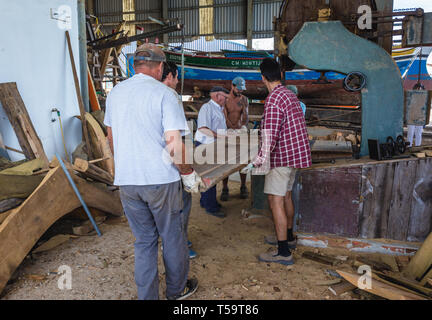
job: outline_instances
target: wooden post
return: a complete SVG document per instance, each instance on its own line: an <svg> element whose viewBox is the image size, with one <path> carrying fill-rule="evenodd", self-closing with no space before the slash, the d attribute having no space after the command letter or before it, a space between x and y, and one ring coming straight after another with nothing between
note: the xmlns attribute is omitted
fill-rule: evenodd
<svg viewBox="0 0 432 320"><path fill-rule="evenodd" d="M168 0L162 0L162 18L163 22L169 18L168 13ZM168 45L169 41L169 38L168 33L164 33L166 34L163 34L163 43L166 45Z"/></svg>
<svg viewBox="0 0 432 320"><path fill-rule="evenodd" d="M30 160L38 158L42 159L47 167L49 162L45 153L42 143L37 134L15 82L9 83L0 83L0 101L11 124L14 130L25 157Z"/></svg>
<svg viewBox="0 0 432 320"><path fill-rule="evenodd" d="M253 0L247 0L247 48L248 50L252 50L252 46L253 26Z"/></svg>
<svg viewBox="0 0 432 320"><path fill-rule="evenodd" d="M88 134L87 125L85 117L85 112L84 106L80 92L78 77L75 65L73 53L70 38L69 32L67 30L66 32L66 36L68 47L71 64L73 73L76 92L80 113L82 120L83 134L86 147L89 159L93 158L92 157L92 154L90 146L89 138Z"/></svg>
<svg viewBox="0 0 432 320"><path fill-rule="evenodd" d="M422 245L403 272L404 275L410 279L416 280L422 282L422 284L426 282L427 277L426 276L428 272L430 272L429 268L432 266L432 234L431 232Z"/></svg>

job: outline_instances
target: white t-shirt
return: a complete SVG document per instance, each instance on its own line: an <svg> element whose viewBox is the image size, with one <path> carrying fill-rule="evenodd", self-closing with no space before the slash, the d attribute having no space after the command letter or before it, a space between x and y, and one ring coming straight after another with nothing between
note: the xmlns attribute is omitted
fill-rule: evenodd
<svg viewBox="0 0 432 320"><path fill-rule="evenodd" d="M107 97L104 124L112 128L114 153L115 173L114 184L119 186L128 185L154 185L172 183L180 180L180 175L176 167L165 159L169 159L165 150L166 145L164 135L166 131L180 130L182 135L189 133L183 109L179 107L178 99L175 93L162 83L150 76L142 74L138 74L120 83L113 88Z"/></svg>
<svg viewBox="0 0 432 320"><path fill-rule="evenodd" d="M225 116L223 112L223 107L222 107L214 101L212 99L201 107L198 115L197 126L198 129L204 127L206 127L213 131L217 133L218 130L226 130L227 128ZM205 134L198 130L197 129L195 136L195 140L203 144L209 144L214 142L214 137Z"/></svg>

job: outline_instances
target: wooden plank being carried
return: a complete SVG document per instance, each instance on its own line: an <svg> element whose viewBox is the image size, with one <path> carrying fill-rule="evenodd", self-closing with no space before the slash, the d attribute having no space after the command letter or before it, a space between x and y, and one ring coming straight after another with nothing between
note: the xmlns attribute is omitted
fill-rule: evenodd
<svg viewBox="0 0 432 320"><path fill-rule="evenodd" d="M48 228L61 217L77 208L81 206L80 202L69 183L66 176L61 167L56 167L47 174L42 182L38 187L25 201L21 206L13 210L0 226L0 292L2 291L10 277L14 271ZM89 183L73 174L71 175L88 207L96 208L106 212L118 215L122 215L123 211L119 196L116 192L105 191Z"/></svg>
<svg viewBox="0 0 432 320"><path fill-rule="evenodd" d="M47 167L49 162L47 158L42 144L35 130L33 125L15 82L8 83L0 83L0 101L16 134L19 143L27 159L34 159L39 158L43 160Z"/></svg>
<svg viewBox="0 0 432 320"><path fill-rule="evenodd" d="M204 147L205 149L204 153L208 150L214 150L212 164L206 163L202 164L194 163L193 167L204 183L206 187L199 190L202 192L206 191L217 184L219 182L245 167L248 161L249 161L256 156L258 144L253 142L254 136L250 136L247 141L252 141L252 143L246 148L240 148L240 144L227 142L225 150L224 159L225 159L223 163L218 163L217 147L215 142ZM231 151L231 155L229 151L232 146L236 149Z"/></svg>

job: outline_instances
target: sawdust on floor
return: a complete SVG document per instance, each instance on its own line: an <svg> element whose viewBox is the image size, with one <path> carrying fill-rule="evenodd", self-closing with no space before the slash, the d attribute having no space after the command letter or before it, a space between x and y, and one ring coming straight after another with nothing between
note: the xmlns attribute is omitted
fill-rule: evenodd
<svg viewBox="0 0 432 320"><path fill-rule="evenodd" d="M266 300L295 299L350 300L363 298L353 291L335 297L325 286L318 286L319 282L335 279L325 271L336 268L302 258L301 253L306 250L312 251L317 249L300 247L294 252L295 264L291 266L258 262L257 257L260 253L274 248L264 243L264 236L273 232L273 223L268 216L257 217L246 219L240 215L242 210L250 207L250 200L240 200L239 195L239 183L230 181L230 201L221 203L228 216L222 219L207 215L199 205L199 195L194 195L189 227L189 238L198 257L190 261L190 275L199 279L199 289L190 299L237 299ZM10 284L3 290L2 299L137 299L134 278L134 238L125 219L111 217L98 227L103 234L102 238L96 235L74 238L56 248L29 256L23 262L15 273ZM72 289L59 290L58 285L60 277L56 270L63 265L70 266L72 271ZM160 298L165 299L164 269L159 249ZM319 249L325 254L352 256L347 250ZM344 270L353 271L347 263L338 267ZM218 185L219 196L222 186Z"/></svg>

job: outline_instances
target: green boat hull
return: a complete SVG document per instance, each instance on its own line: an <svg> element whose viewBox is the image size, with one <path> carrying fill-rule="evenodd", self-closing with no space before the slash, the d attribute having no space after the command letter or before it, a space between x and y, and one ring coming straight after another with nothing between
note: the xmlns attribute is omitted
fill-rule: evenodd
<svg viewBox="0 0 432 320"><path fill-rule="evenodd" d="M258 69L263 59L264 58L232 58L222 57L194 56L184 54L184 65L193 66L205 67L227 69L247 69L254 70ZM179 65L183 64L182 63L182 54L165 51L166 59Z"/></svg>

